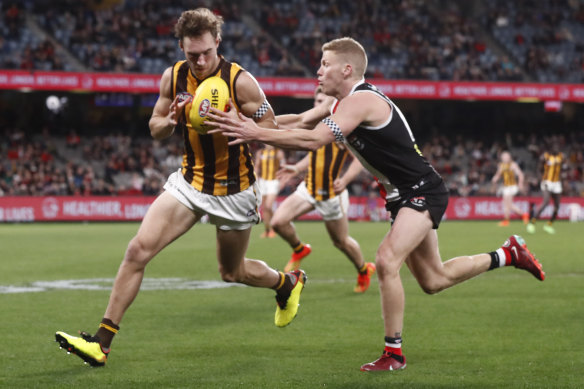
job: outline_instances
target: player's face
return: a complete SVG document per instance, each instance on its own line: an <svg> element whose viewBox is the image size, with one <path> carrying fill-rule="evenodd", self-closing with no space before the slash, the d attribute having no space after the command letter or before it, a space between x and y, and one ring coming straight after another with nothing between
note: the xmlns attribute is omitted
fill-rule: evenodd
<svg viewBox="0 0 584 389"><path fill-rule="evenodd" d="M319 93L315 96L314 103L314 107L318 106L324 102L326 97L327 96L323 93Z"/></svg>
<svg viewBox="0 0 584 389"><path fill-rule="evenodd" d="M217 55L217 50L220 40L219 38L214 38L210 32L206 32L200 36L190 37L185 37L179 43L191 70L198 79L204 79L218 66L219 58Z"/></svg>
<svg viewBox="0 0 584 389"><path fill-rule="evenodd" d="M344 79L343 72L344 63L339 55L332 51L327 50L322 53L321 65L317 72L318 80L319 84L322 88L324 94L331 96L336 96L337 94L338 87Z"/></svg>

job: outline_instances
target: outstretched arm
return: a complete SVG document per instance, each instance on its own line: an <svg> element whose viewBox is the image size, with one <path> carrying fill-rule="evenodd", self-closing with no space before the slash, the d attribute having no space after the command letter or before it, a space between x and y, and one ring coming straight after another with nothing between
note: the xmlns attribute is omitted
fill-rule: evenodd
<svg viewBox="0 0 584 389"><path fill-rule="evenodd" d="M288 114L275 116L280 129L295 129L293 128L312 129L318 124L318 122L330 115L330 108L335 100L331 97L327 97L327 99L321 104L311 109L299 114Z"/></svg>
<svg viewBox="0 0 584 389"><path fill-rule="evenodd" d="M286 129L282 130L261 128L243 115L237 115L233 109L227 113L212 108L209 116L214 120L206 123L217 128L208 133L221 133L225 136L236 138L228 144L237 144L257 140L280 148L314 150L335 140L341 141L362 123L368 125L378 125L386 120L390 113L391 108L385 101L370 93L359 93L347 97L341 101L335 113L326 119L326 123L321 121L317 124L313 130L296 129Z"/></svg>

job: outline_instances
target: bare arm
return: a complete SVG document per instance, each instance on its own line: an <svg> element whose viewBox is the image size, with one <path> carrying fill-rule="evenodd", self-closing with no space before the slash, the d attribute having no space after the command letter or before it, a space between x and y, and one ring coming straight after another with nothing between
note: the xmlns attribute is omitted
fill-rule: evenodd
<svg viewBox="0 0 584 389"><path fill-rule="evenodd" d="M285 166L286 164L286 159L284 151L280 149L278 149L277 152L277 157L279 164L279 166Z"/></svg>
<svg viewBox="0 0 584 389"><path fill-rule="evenodd" d="M336 179L333 184L335 193L339 194L344 191L347 186L356 178L363 169L363 167L361 163L358 159L353 156L351 163L343 175Z"/></svg>
<svg viewBox="0 0 584 389"><path fill-rule="evenodd" d="M249 72L243 72L237 79L235 86L237 90L238 98L238 102L240 106L241 112L245 117L252 118L266 99L265 95L257 82ZM270 106L265 114L259 118L252 119L257 123L258 126L265 128L273 128L277 126L274 112Z"/></svg>
<svg viewBox="0 0 584 389"><path fill-rule="evenodd" d="M154 107L152 115L149 122L150 131L153 138L159 140L169 137L174 131L174 129L178 122L178 116L183 113L184 107L191 101L189 100L179 101L178 97L172 99L170 88L172 68L168 67L165 71L162 76L160 83L160 90L159 97Z"/></svg>
<svg viewBox="0 0 584 389"><path fill-rule="evenodd" d="M499 165L495 174L492 178L491 182L494 184L498 181L501 175L502 171L501 165Z"/></svg>
<svg viewBox="0 0 584 389"><path fill-rule="evenodd" d="M256 174L260 174L261 172L261 156L262 150L260 149L255 152L254 161L254 167Z"/></svg>
<svg viewBox="0 0 584 389"><path fill-rule="evenodd" d="M293 176L298 175L302 173L308 169L309 159L309 154L306 154L301 160L294 164L285 164L278 170L277 175L278 179L286 182L292 178Z"/></svg>
<svg viewBox="0 0 584 389"><path fill-rule="evenodd" d="M320 121L313 130L296 129L286 129L282 130L261 128L243 115L222 112L212 108L209 116L215 121L207 123L217 128L209 133L222 133L226 136L236 138L228 144L237 144L257 140L280 148L293 149L315 150L324 145L335 141L335 136L328 125ZM362 123L369 125L378 125L384 122L389 116L391 108L384 100L370 93L360 93L349 96L341 101L335 114L329 117L339 128L343 136L347 136Z"/></svg>
<svg viewBox="0 0 584 389"><path fill-rule="evenodd" d="M518 186L521 191L523 190L524 186L524 175L521 169L518 165L517 163L513 162L512 167L512 168L518 179Z"/></svg>
<svg viewBox="0 0 584 389"><path fill-rule="evenodd" d="M333 97L327 97L327 99L321 104L311 109L299 114L292 114L278 115L276 118L279 129L291 129L295 128L310 129L314 128L320 120L324 119L330 115L330 109L334 101Z"/></svg>

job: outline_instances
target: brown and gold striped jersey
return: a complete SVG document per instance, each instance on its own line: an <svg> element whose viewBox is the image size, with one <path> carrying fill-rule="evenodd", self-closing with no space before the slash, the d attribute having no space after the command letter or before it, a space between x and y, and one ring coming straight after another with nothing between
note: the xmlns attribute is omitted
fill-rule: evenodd
<svg viewBox="0 0 584 389"><path fill-rule="evenodd" d="M561 152L554 154L546 152L543 157L544 159L544 170L542 180L546 181L555 182L560 182L560 175L564 159L564 155Z"/></svg>
<svg viewBox="0 0 584 389"><path fill-rule="evenodd" d="M202 193L219 196L233 194L243 191L253 184L256 180L249 148L247 144L229 146L227 138L220 134L208 134L202 135L193 129L188 118L191 107L190 103L185 106L184 114L179 118L176 128L182 130L184 142L182 173L186 181ZM183 94L195 95L196 88L204 80L198 80L191 71L186 61L179 61L173 65L171 81L171 98ZM228 62L222 56L218 67L210 76L219 76L229 85L231 99L239 111L236 88L235 83L240 74L244 71L239 64Z"/></svg>
<svg viewBox="0 0 584 389"><path fill-rule="evenodd" d="M259 160L260 158L260 178L267 180L276 180L276 173L280 167L280 162L278 158L278 150L274 148L264 148L259 151L260 153Z"/></svg>
<svg viewBox="0 0 584 389"><path fill-rule="evenodd" d="M512 163L506 163L502 162L500 163L502 178L503 176L503 185L506 186L510 186L517 185L517 180L515 172L511 169Z"/></svg>
<svg viewBox="0 0 584 389"><path fill-rule="evenodd" d="M340 147L335 142L321 147L315 151L310 152L308 170L307 175L305 180L307 189L309 193L316 201L321 201L330 199L336 196L333 189L334 180L338 178L344 163L348 154L348 150L344 147Z"/></svg>

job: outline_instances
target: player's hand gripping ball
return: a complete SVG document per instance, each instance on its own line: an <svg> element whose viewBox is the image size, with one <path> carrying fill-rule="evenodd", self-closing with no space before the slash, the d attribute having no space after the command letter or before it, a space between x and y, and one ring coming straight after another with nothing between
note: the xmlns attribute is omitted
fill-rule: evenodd
<svg viewBox="0 0 584 389"><path fill-rule="evenodd" d="M223 79L217 76L206 78L198 87L195 93L189 114L189 119L192 126L199 134L204 135L214 127L204 125L204 121L212 121L207 115L212 107L225 112L230 97L228 84Z"/></svg>

